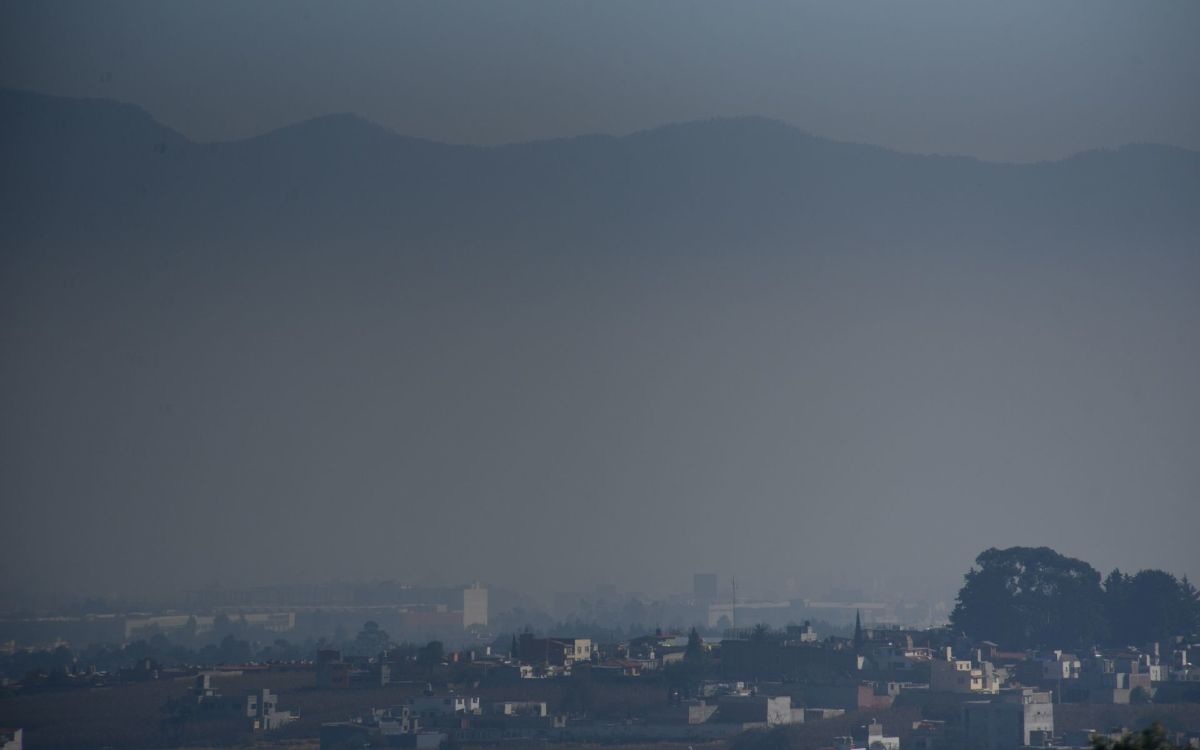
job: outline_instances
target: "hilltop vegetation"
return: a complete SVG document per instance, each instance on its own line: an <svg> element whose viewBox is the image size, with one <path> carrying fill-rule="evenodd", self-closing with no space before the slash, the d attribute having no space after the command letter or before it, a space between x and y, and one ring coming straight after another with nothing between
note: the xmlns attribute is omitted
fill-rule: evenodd
<svg viewBox="0 0 1200 750"><path fill-rule="evenodd" d="M1176 636L1189 636L1200 632L1200 592L1187 580L1159 570L1144 570L1129 576L1116 569L1102 583L1100 573L1086 562L1064 556L1048 548L1015 548L986 550L976 558L976 565L968 572L951 616L951 625L974 639L991 640L1009 648L1082 648L1102 643L1117 646L1168 643Z"/></svg>

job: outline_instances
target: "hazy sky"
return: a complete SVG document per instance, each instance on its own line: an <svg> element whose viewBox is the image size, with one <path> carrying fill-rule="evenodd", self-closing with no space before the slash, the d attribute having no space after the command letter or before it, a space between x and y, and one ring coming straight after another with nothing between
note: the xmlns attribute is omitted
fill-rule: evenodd
<svg viewBox="0 0 1200 750"><path fill-rule="evenodd" d="M1200 4L1192 2L947 2L784 3L638 2L321 3L295 2L7 2L0 6L0 85L63 95L116 98L144 106L163 122L198 140L245 137L316 115L351 110L405 134L453 142L498 143L593 132L623 133L673 121L751 113L778 118L819 135L923 152L961 153L1002 160L1038 160L1099 146L1152 141L1200 149Z"/></svg>
<svg viewBox="0 0 1200 750"><path fill-rule="evenodd" d="M949 593L976 553L990 546L1048 545L1104 568L1161 567L1200 578L1196 533L1200 512L1200 259L1146 242L1056 249L829 247L748 248L714 244L682 263L691 247L571 255L541 247L553 268L482 269L457 258L491 259L490 236L450 253L445 277L422 279L398 271L407 247L365 247L346 241L297 251L292 245L213 247L33 248L0 255L3 312L0 560L12 585L138 590L338 577L460 582L477 578L542 592L585 588L602 579L655 592L685 588L697 569L804 592L906 577L909 589ZM503 3L0 3L0 87L131 101L194 140L239 139L325 113L352 111L405 134L481 145L592 132L623 133L672 121L740 114L768 115L829 138L1002 160L1034 160L1140 140L1200 148L1200 2L1034 2L973 3ZM537 236L541 207L498 205L515 213L514 236ZM1192 173L1176 176L1173 211L1198 195ZM290 184L287 164L262 169L265 193ZM570 237L570 205L545 225ZM613 219L640 243L640 215ZM1001 176L1051 167L991 168ZM961 216L945 233L974 231ZM73 552L41 556L43 544Z"/></svg>
<svg viewBox="0 0 1200 750"><path fill-rule="evenodd" d="M1200 578L1195 544L1200 480L1200 308L1197 261L1153 254L1134 264L1121 257L942 257L902 253L796 253L794 258L737 252L700 262L589 263L415 280L397 272L398 262L342 250L291 264L206 262L202 254L149 267L101 259L27 277L21 301L5 304L24 322L6 344L3 489L9 501L3 560L26 573L10 582L107 591L351 578L453 583L477 578L537 593L590 589L598 581L653 593L686 589L695 570L737 575L746 594L763 588L819 595L831 584L897 584L903 592L950 594L976 554L990 546L1046 545L1107 570L1158 567Z"/></svg>

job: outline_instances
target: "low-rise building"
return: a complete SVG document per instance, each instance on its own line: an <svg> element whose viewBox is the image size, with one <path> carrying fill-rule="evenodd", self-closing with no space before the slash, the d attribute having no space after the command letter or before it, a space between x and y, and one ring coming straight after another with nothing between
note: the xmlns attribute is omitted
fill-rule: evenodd
<svg viewBox="0 0 1200 750"><path fill-rule="evenodd" d="M544 717L548 716L548 707L545 702L537 701L502 701L489 704L489 713L494 715L513 716L529 716Z"/></svg>
<svg viewBox="0 0 1200 750"><path fill-rule="evenodd" d="M532 664L543 664L560 667L569 667L574 664L590 662L593 653L592 640L584 638L536 638L530 634L522 634L518 641L518 657L520 661Z"/></svg>
<svg viewBox="0 0 1200 750"><path fill-rule="evenodd" d="M247 694L245 698L245 715L252 720L252 728L256 731L269 731L277 729L299 718L294 712L286 710L279 710L277 706L278 696L265 688L260 691Z"/></svg>
<svg viewBox="0 0 1200 750"><path fill-rule="evenodd" d="M853 680L842 680L828 683L807 683L797 686L800 698L805 705L841 709L845 711L874 710L885 710L891 707L894 701L893 697L876 689L875 684L867 681Z"/></svg>
<svg viewBox="0 0 1200 750"><path fill-rule="evenodd" d="M930 664L930 691L938 692L995 694L999 690L1000 680L991 663L984 661L974 662L970 660L955 659L951 649L946 646Z"/></svg>
<svg viewBox="0 0 1200 750"><path fill-rule="evenodd" d="M441 716L455 714L466 714L477 715L481 714L480 698L476 696L464 696L451 694L442 696L432 695L418 696L409 700L408 705L414 715L423 719L429 719Z"/></svg>
<svg viewBox="0 0 1200 750"><path fill-rule="evenodd" d="M900 744L899 737L885 735L882 724L873 720L869 723L861 726L852 735L835 738L833 746L837 750L899 750Z"/></svg>
<svg viewBox="0 0 1200 750"><path fill-rule="evenodd" d="M323 723L320 732L320 750L341 750L371 746L405 747L414 750L437 750L446 739L447 734L423 730L419 720L413 713L410 706L397 706L384 709L373 709L365 716L353 718L349 721Z"/></svg>
<svg viewBox="0 0 1200 750"><path fill-rule="evenodd" d="M319 650L315 669L315 684L318 689L345 689L359 687L380 687L388 685L391 680L391 666L380 661L363 658L353 661L343 659L341 652L336 650Z"/></svg>
<svg viewBox="0 0 1200 750"><path fill-rule="evenodd" d="M20 728L0 728L0 750L22 750L23 746L23 730Z"/></svg>
<svg viewBox="0 0 1200 750"><path fill-rule="evenodd" d="M945 721L924 719L913 722L911 734L904 744L905 750L949 750L954 747L952 734L948 729Z"/></svg>
<svg viewBox="0 0 1200 750"><path fill-rule="evenodd" d="M818 721L844 715L846 713L845 709L839 708L807 707L803 709L804 721L807 722Z"/></svg>
<svg viewBox="0 0 1200 750"><path fill-rule="evenodd" d="M1081 661L1073 654L1055 651L1049 656L1053 657L1040 662L1042 669L1042 680L1072 680L1080 678L1081 668Z"/></svg>
<svg viewBox="0 0 1200 750"><path fill-rule="evenodd" d="M767 727L804 722L804 715L802 710L797 711L793 710L789 696L744 695L725 695L717 698L717 711L714 718L721 723L735 723L747 728L756 726Z"/></svg>
<svg viewBox="0 0 1200 750"><path fill-rule="evenodd" d="M1046 740L1052 736L1054 729L1053 706L1050 693L1036 691L1028 687L1002 691L998 697L985 701L966 701L962 707L962 723L963 747L967 750L1014 750Z"/></svg>

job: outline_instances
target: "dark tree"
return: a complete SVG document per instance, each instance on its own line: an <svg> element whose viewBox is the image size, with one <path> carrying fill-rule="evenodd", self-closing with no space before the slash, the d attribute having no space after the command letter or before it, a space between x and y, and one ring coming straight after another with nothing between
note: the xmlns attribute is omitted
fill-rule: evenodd
<svg viewBox="0 0 1200 750"><path fill-rule="evenodd" d="M1186 603L1187 608L1190 613L1191 630L1187 634L1193 642L1200 636L1200 590L1191 584L1186 574L1180 579L1180 588L1182 597Z"/></svg>
<svg viewBox="0 0 1200 750"><path fill-rule="evenodd" d="M1104 595L1104 614L1109 631L1108 635L1112 641L1119 642L1125 639L1125 634L1123 624L1125 617L1129 576L1124 575L1118 568L1114 568L1105 578L1103 583Z"/></svg>
<svg viewBox="0 0 1200 750"><path fill-rule="evenodd" d="M1112 642L1117 645L1140 645L1152 642L1164 643L1177 635L1189 635L1197 630L1199 613L1196 605L1195 591L1186 580L1180 581L1170 574L1160 570L1143 570L1132 576L1123 575L1115 569L1105 580L1105 610L1110 625Z"/></svg>
<svg viewBox="0 0 1200 750"><path fill-rule="evenodd" d="M444 647L441 641L434 640L429 642L419 650L417 659L420 664L429 668L441 663L444 658Z"/></svg>
<svg viewBox="0 0 1200 750"><path fill-rule="evenodd" d="M1093 741L1093 749L1098 750L1182 750L1181 746L1175 744L1170 741L1164 728L1160 723L1156 722L1137 734L1127 734L1118 740L1096 737Z"/></svg>
<svg viewBox="0 0 1200 750"><path fill-rule="evenodd" d="M750 635L750 640L755 643L763 643L767 641L770 633L770 627L765 623L758 623L753 628Z"/></svg>
<svg viewBox="0 0 1200 750"><path fill-rule="evenodd" d="M353 653L363 656L372 656L386 651L390 644L390 637L386 631L382 629L378 623L372 620L365 622L362 628L355 638L353 646Z"/></svg>
<svg viewBox="0 0 1200 750"><path fill-rule="evenodd" d="M968 572L951 616L952 625L972 638L991 640L1011 648L1050 647L1088 647L1105 637L1104 596L1098 571L1085 562L1064 556L1048 548L1014 547L1002 550L993 548L985 551L976 558L976 565Z"/></svg>
<svg viewBox="0 0 1200 750"><path fill-rule="evenodd" d="M250 645L247 641L237 639L232 635L227 635L222 640L219 646L218 658L221 664L236 664L248 661L252 658L252 651Z"/></svg>
<svg viewBox="0 0 1200 750"><path fill-rule="evenodd" d="M696 628L694 627L690 630L684 658L689 661L701 661L704 657L704 652L702 640Z"/></svg>

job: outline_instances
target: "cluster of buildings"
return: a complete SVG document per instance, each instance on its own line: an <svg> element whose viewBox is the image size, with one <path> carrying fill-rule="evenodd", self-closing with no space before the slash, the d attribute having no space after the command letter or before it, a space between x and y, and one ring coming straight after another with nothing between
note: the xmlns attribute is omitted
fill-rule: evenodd
<svg viewBox="0 0 1200 750"><path fill-rule="evenodd" d="M594 656L599 657L599 651L594 649L593 640L586 638L546 637L540 638L524 632L516 640L512 656L514 661L538 670L537 674L545 676L556 676L560 674L568 674L575 665L592 664Z"/></svg>
<svg viewBox="0 0 1200 750"><path fill-rule="evenodd" d="M127 641L159 633L170 634L186 631L196 634L211 632L222 617L245 626L257 627L269 632L284 633L297 629L297 619L315 611L325 616L343 614L356 619L361 616L390 619L397 632L424 633L454 633L488 626L488 589L477 582L467 587L446 592L439 590L435 601L409 601L385 604L332 603L315 607L300 605L285 609L263 606L218 607L205 614L177 613L154 615L127 615L116 619L124 629L123 638Z"/></svg>
<svg viewBox="0 0 1200 750"><path fill-rule="evenodd" d="M193 635L202 635L213 631L223 614L198 614L132 615L126 616L120 619L123 630L123 640L127 641L150 637L158 633L171 634L186 631ZM257 627L272 633L283 633L293 630L296 625L296 613L289 611L282 612L254 612L223 615L226 619L246 626Z"/></svg>
<svg viewBox="0 0 1200 750"><path fill-rule="evenodd" d="M1153 643L1116 649L1096 649L1083 654L1054 650L1005 651L991 641L974 642L943 629L911 630L896 628L863 629L852 647L861 673L882 675L906 688L923 688L936 693L995 695L1004 687L1023 686L1053 692L1058 703L1124 704L1149 701L1162 696L1165 702L1192 702L1200 699L1200 645L1177 639L1169 644ZM829 639L820 645L846 649L846 639Z"/></svg>
<svg viewBox="0 0 1200 750"><path fill-rule="evenodd" d="M347 721L322 724L321 750L363 746L366 742L404 747L433 748L449 739L461 743L492 743L519 740L597 742L644 740L706 740L726 738L747 730L804 722L804 710L792 706L789 697L758 695L741 685L713 687L705 698L678 701L636 720L600 721L585 715L551 711L546 702L533 700L507 700L484 703L478 696L425 693L402 705L370 711Z"/></svg>
<svg viewBox="0 0 1200 750"><path fill-rule="evenodd" d="M489 622L489 589L476 583L463 587L428 588L394 584L267 587L259 589L200 591L158 607L117 612L98 612L0 618L0 653L12 653L21 648L41 648L51 650L60 645L99 643L125 643L161 634L171 638L204 636L227 626L301 637L329 631L338 625L356 626L366 620L376 620L394 634L413 636L460 637L487 629Z"/></svg>
<svg viewBox="0 0 1200 750"><path fill-rule="evenodd" d="M852 601L748 604L723 596L714 576L696 575L690 606L702 608L706 621L724 626L723 636L661 631L615 643L590 638L523 633L500 645L443 652L440 641L423 648L386 650L387 636L383 636L381 653L350 655L331 649L319 651L315 662L273 661L271 667L312 669L315 690L348 690L414 682L428 689L407 701L320 726L322 750L369 745L433 750L447 742L473 744L523 740L561 742L709 741L748 731L800 724L830 727L824 746L836 750L1014 750L1091 747L1091 731L1064 731L1055 724L1056 707L1065 703L1120 704L1200 701L1200 645L1183 639L1082 653L1059 650L1008 651L989 641L972 641L945 629L908 629L887 622L893 613ZM480 643L489 624L487 589L477 584L455 589L446 601L376 605L368 598L346 607L367 607L374 616L382 606L407 627L453 628ZM557 678L662 686L662 702L623 718L595 716L585 709L530 698L554 694L554 684L525 682ZM211 672L201 672L191 693L199 710L228 712L243 718L254 731L272 731L299 719L294 711L279 708L279 698L267 688L235 697L222 696L213 686ZM197 632L213 629L218 615L166 615L123 619L125 638L181 629ZM813 612L856 623L853 637L821 636L807 619L775 629L760 624L767 609L782 617ZM296 626L295 613L277 611L240 614L243 623L282 633ZM920 706L922 716L938 716L897 727L887 718L892 707ZM120 675L122 681L160 678L160 669L149 659ZM849 719L828 721L852 712L882 718L890 727L872 719L850 730ZM482 684L509 699L487 700L469 693ZM875 623L864 628L859 615L864 607Z"/></svg>
<svg viewBox="0 0 1200 750"><path fill-rule="evenodd" d="M1054 720L1054 706L1051 693L1018 687L1002 689L986 697L976 696L959 704L959 721L923 720L914 723L911 734L903 745L904 750L1023 750L1029 748L1092 748L1091 732L1078 733L1074 738L1056 734Z"/></svg>
<svg viewBox="0 0 1200 750"><path fill-rule="evenodd" d="M857 731L850 735L836 737L833 744L833 750L900 750L900 738L895 736L887 736L884 732L883 725L873 720L867 724L861 726Z"/></svg>
<svg viewBox="0 0 1200 750"><path fill-rule="evenodd" d="M566 717L551 714L545 701L505 701L483 704L479 697L450 693L439 695L428 692L424 695L411 698L404 704L381 709L372 709L365 714L346 721L325 723L321 726L320 741L322 750L381 745L434 750L449 738L461 741L495 741L544 736L546 732L566 726Z"/></svg>
<svg viewBox="0 0 1200 750"><path fill-rule="evenodd" d="M278 709L278 696L269 689L248 692L237 698L223 696L213 685L214 673L204 672L197 675L191 694L200 710L235 714L245 716L250 729L255 732L276 730L298 719L299 715L295 711Z"/></svg>
<svg viewBox="0 0 1200 750"><path fill-rule="evenodd" d="M551 615L563 623L578 620L590 622L674 622L702 624L709 629L725 630L751 623L765 623L779 627L808 619L839 625L852 623L857 613L864 613L874 622L942 622L947 614L943 604L934 605L909 599L903 602L878 601L866 592L855 589L834 589L819 597L805 597L766 595L756 596L753 592L739 591L735 581L710 573L695 573L691 590L649 602L639 597L623 596L612 585L600 585L590 592L560 592L553 595Z"/></svg>
<svg viewBox="0 0 1200 750"><path fill-rule="evenodd" d="M1005 686L1031 687L1053 693L1057 703L1116 704L1189 701L1200 699L1200 666L1191 662L1200 651L1200 644L1171 643L1168 657L1161 643L1146 644L1142 649L1130 647L1079 654L1056 650L1003 651L993 642L970 643L959 637L956 646L947 645L914 647L912 634L866 641L861 649L865 668L886 672L898 677L928 673L928 690L939 693L995 695ZM927 639L935 637L931 630L920 637Z"/></svg>
<svg viewBox="0 0 1200 750"><path fill-rule="evenodd" d="M1060 651L1035 654L1035 659L1015 665L1014 676L1023 683L1038 684L1057 690L1064 702L1110 703L1115 704L1149 702L1153 700L1172 702L1200 689L1200 664L1192 664L1193 655L1200 655L1200 648L1173 648L1169 659L1161 658L1159 644L1151 644L1145 652L1130 649L1118 651L1097 652L1081 655Z"/></svg>
<svg viewBox="0 0 1200 750"><path fill-rule="evenodd" d="M540 703L533 709L517 700L502 711L479 705L478 699L444 696L365 716L334 732L435 732L463 742L523 738L583 741L657 740L722 738L744 730L820 721L849 712L885 712L897 705L937 709L922 713L955 717L946 721L923 721L892 736L872 722L855 735L829 737L833 747L895 750L903 734L906 747L1017 750L1022 748L1090 746L1055 729L1055 706L1063 703L1122 704L1163 699L1200 701L1200 672L1191 661L1200 648L1181 641L1079 655L1060 651L1005 651L989 641L973 642L942 629L912 630L892 626L857 628L853 637L821 637L808 622L783 628L729 629L722 638L658 632L619 643L598 643L586 638L519 635L505 654L454 652L445 661L476 671L471 679L517 680L577 676L634 680L680 665L703 663L703 678L674 686L660 708L618 725L599 723L584 715L554 716ZM318 687L347 687L386 684L390 666L383 662L347 663L335 654L318 667Z"/></svg>

